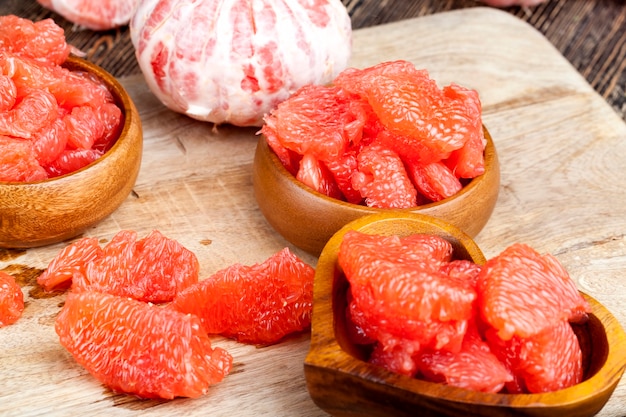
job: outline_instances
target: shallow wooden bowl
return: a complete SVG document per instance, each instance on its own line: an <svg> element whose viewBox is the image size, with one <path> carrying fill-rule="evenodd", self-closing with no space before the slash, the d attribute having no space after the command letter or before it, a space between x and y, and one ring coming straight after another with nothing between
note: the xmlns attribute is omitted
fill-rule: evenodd
<svg viewBox="0 0 626 417"><path fill-rule="evenodd" d="M473 237L481 231L491 216L499 193L500 171L496 150L489 132L485 129L487 143L485 151L485 173L469 182L459 193L441 201L406 209L381 209L352 204L328 197L315 191L298 180L285 169L278 158L267 144L265 138L261 136L256 149L253 171L253 186L256 200L262 213L273 228L287 240L296 246L314 255L318 256L329 238L347 223L362 216L382 212L412 212L425 214L445 220L460 228Z"/></svg>
<svg viewBox="0 0 626 417"><path fill-rule="evenodd" d="M89 71L104 81L124 115L124 124L119 137L109 151L91 164L75 172L55 178L31 183L8 183L0 182L0 248L24 248L41 246L58 242L77 236L109 215L118 208L132 190L140 168L143 142L142 127L137 109L128 94L115 78L98 66L78 58L70 57L64 66L72 70Z"/></svg>
<svg viewBox="0 0 626 417"><path fill-rule="evenodd" d="M430 217L404 213L392 217L387 214L368 216L348 224L330 239L320 257L316 269L310 351L306 357L304 368L308 391L316 404L333 416L466 416L530 416L551 417L555 416L584 417L595 415L606 403L620 380L626 366L626 336L615 318L594 299L584 294L592 309L589 321L584 325L576 325L575 330L581 343L585 367L584 382L569 388L551 393L518 395L481 393L424 381L390 372L366 362L366 352L352 343L346 333L345 310L347 305L346 296L349 285L337 264L337 253L344 234L352 228L366 233L403 236L416 233L433 233L448 239L454 245L455 257L484 264L484 256L470 237L448 223Z"/></svg>

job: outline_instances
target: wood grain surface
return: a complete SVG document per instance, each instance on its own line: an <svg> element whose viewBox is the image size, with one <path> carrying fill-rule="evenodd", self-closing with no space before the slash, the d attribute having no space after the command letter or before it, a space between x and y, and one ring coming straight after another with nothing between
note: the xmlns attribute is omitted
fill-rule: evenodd
<svg viewBox="0 0 626 417"><path fill-rule="evenodd" d="M504 11L530 24L543 34L560 51L622 118L626 120L626 0L548 0L544 4L531 8L509 7ZM0 0L0 15L12 13L35 20L51 17L65 29L69 42L86 52L88 58L118 77L136 74L140 72L130 40L128 26L116 30L95 32L78 28L58 15L43 8L34 0ZM480 1L472 0L342 0L351 16L354 30L362 28L452 10L483 6ZM519 53L512 50L511 54Z"/></svg>
<svg viewBox="0 0 626 417"><path fill-rule="evenodd" d="M484 121L494 140L501 164L501 190L494 214L476 240L487 257L494 256L513 242L523 242L559 258L582 290L603 303L624 326L626 322L626 279L626 177L623 173L623 159L626 152L626 123L542 34L510 13L487 8L469 8L355 31L352 65L361 67L392 59L407 59L426 69L442 85L453 81L479 91L484 107ZM109 391L82 369L60 345L52 325L65 295L44 293L35 285L37 276L64 244L23 251L0 250L0 269L17 275L26 295L25 315L14 325L0 329L0 414L4 416L72 415L223 416L324 416L309 398L304 382L303 361L309 346L309 334L298 335L274 347L258 348L215 337L214 343L229 350L234 358L234 372L202 398L167 401L143 400ZM253 198L251 178L253 154L257 140L254 129L218 128L167 111L148 90L140 74L120 78L137 104L146 136L141 170L133 192L116 212L85 234L106 241L121 229L135 229L141 236L156 228L197 253L201 266L201 278L236 262L247 264L258 263L288 244L266 224ZM600 416L617 417L626 415L626 381L622 380ZM306 261L315 266L316 259L294 249Z"/></svg>

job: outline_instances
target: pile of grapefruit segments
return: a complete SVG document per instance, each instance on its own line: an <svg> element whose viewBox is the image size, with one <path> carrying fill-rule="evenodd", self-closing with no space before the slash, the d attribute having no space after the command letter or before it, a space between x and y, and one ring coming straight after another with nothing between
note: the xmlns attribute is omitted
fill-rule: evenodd
<svg viewBox="0 0 626 417"><path fill-rule="evenodd" d="M484 149L486 143L482 127L481 104L476 91L452 83L441 90L427 72L406 61L389 61L363 69L348 68L338 75L331 86L308 85L300 89L266 116L261 132L286 169L303 183L328 196L353 203L382 208L406 208L441 200L457 193L468 181L484 172Z"/></svg>
<svg viewBox="0 0 626 417"><path fill-rule="evenodd" d="M65 303L56 319L55 328L61 343L83 367L110 389L147 398L197 397L206 394L210 386L221 381L231 370L233 358L225 349L212 346L210 335L222 335L243 343L266 345L277 343L287 335L307 329L311 320L314 270L286 248L252 267L235 264L200 281L197 256L177 242L155 230L139 240L135 231L123 230L118 233L102 248L96 238L82 238L62 249L38 278L38 283L46 290L70 288Z"/></svg>
<svg viewBox="0 0 626 417"><path fill-rule="evenodd" d="M559 390L581 382L583 374L582 351L571 323L585 320L590 307L578 291L567 272L552 255L541 255L527 245L513 244L481 266L467 260L455 260L452 246L447 240L433 235L390 236L370 235L350 230L344 237L338 253L338 262L349 283L347 318L353 343L371 348L370 362L397 373L472 390L485 392L536 393Z"/></svg>
<svg viewBox="0 0 626 417"><path fill-rule="evenodd" d="M0 182L30 182L52 178L75 171L96 160L108 150L118 136L122 125L122 111L114 102L111 94L100 80L86 73L68 70L63 65L73 48L66 43L63 30L50 19L35 22L15 16L0 16Z"/></svg>

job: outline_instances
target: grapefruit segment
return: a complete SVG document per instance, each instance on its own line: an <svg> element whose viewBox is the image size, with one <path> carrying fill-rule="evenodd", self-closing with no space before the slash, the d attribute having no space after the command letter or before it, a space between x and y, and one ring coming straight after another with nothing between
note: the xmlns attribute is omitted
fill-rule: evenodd
<svg viewBox="0 0 626 417"><path fill-rule="evenodd" d="M154 303L170 302L177 293L198 281L199 263L195 254L176 241L167 237L155 230L142 239L137 239L137 233L129 230L122 230L103 248L102 255L87 263L84 275L74 275L73 289L98 291Z"/></svg>
<svg viewBox="0 0 626 417"><path fill-rule="evenodd" d="M74 242L62 249L38 278L38 282L45 290L62 289L72 285L72 291L95 291L122 296L153 303L161 303L171 301L177 293L198 281L199 263L195 254L173 239L168 238L155 229L142 239L138 239L135 231L121 230L102 248L96 238L83 238Z"/></svg>
<svg viewBox="0 0 626 417"><path fill-rule="evenodd" d="M104 254L96 238L87 237L78 240L64 247L50 262L44 271L37 279L38 284L42 286L46 291L68 288L71 284L74 275L84 275L88 264L94 260L99 258Z"/></svg>
<svg viewBox="0 0 626 417"><path fill-rule="evenodd" d="M13 276L0 270L0 328L10 325L18 321L22 314L24 309L24 296L20 286L15 280Z"/></svg>
<svg viewBox="0 0 626 417"><path fill-rule="evenodd" d="M515 336L530 337L540 333L562 321L582 319L589 310L589 305L579 293L575 284L561 264L551 254L541 255L526 244L517 243L510 246L498 255L490 259L483 267L477 281L477 287L480 295L479 300L480 313L484 321L497 330L499 337L504 340L508 340Z"/></svg>
<svg viewBox="0 0 626 417"><path fill-rule="evenodd" d="M336 183L335 179L324 163L308 154L305 154L300 161L299 168L296 177L299 181L308 186L316 191L332 198L338 199L342 198L343 194Z"/></svg>
<svg viewBox="0 0 626 417"><path fill-rule="evenodd" d="M19 56L30 58L46 64L56 65L60 65L67 59L72 47L66 43L65 34L62 28L55 23L52 19L45 19L35 22L13 15L7 15L5 16L0 16L0 49L9 51Z"/></svg>
<svg viewBox="0 0 626 417"><path fill-rule="evenodd" d="M198 397L207 393L210 386L223 380L232 367L232 357L224 349L213 347L198 318L194 316L123 297L91 291L73 292L68 293L65 303L55 322L55 330L63 347L98 380L113 390L136 395L143 398L153 398Z"/></svg>
<svg viewBox="0 0 626 417"><path fill-rule="evenodd" d="M66 148L68 141L68 132L67 127L62 117L59 117L46 127L36 133L33 138L33 145L37 160L42 167L48 166L60 156Z"/></svg>
<svg viewBox="0 0 626 417"><path fill-rule="evenodd" d="M15 104L17 97L17 89L14 82L9 76L4 74L0 74L0 112L6 112L13 108Z"/></svg>
<svg viewBox="0 0 626 417"><path fill-rule="evenodd" d="M350 105L349 97L339 89L335 87L309 85L301 88L287 100L279 104L265 119L265 123L261 130L263 134L278 138L282 146L301 155L309 154L317 159L324 161L336 159L345 152L346 148L351 141L358 141L364 120L351 111L355 108Z"/></svg>
<svg viewBox="0 0 626 417"><path fill-rule="evenodd" d="M439 201L452 196L461 190L463 186L459 180L449 168L442 162L434 162L424 165L411 162L407 164L407 169L418 191L425 197L434 202Z"/></svg>
<svg viewBox="0 0 626 417"><path fill-rule="evenodd" d="M357 157L358 171L352 174L352 188L359 191L368 206L382 208L407 208L417 206L417 192L409 177L399 156L391 150L371 145L361 150Z"/></svg>
<svg viewBox="0 0 626 417"><path fill-rule="evenodd" d="M100 151L92 149L68 149L66 148L58 157L45 167L45 169L49 177L56 177L74 172L96 161L103 154Z"/></svg>
<svg viewBox="0 0 626 417"><path fill-rule="evenodd" d="M559 321L554 325L531 337L523 338L516 336L506 341L502 340L494 329L489 329L485 332L487 340L493 351L513 374L514 379L506 385L508 393L540 393L554 391L569 387L582 381L583 372L582 361L582 352L577 338L570 324L566 321Z"/></svg>
<svg viewBox="0 0 626 417"><path fill-rule="evenodd" d="M383 344L385 350L393 349L403 353L408 348L411 352L416 345L459 350L468 321L473 315L475 292L469 283L454 279L440 272L440 266L450 260L452 249L449 242L436 236L426 235L414 235L405 237L370 235L355 231L349 231L344 236L338 255L338 261L350 285L350 298L349 311L352 321L363 331L366 336ZM415 369L412 365L405 369Z"/></svg>
<svg viewBox="0 0 626 417"><path fill-rule="evenodd" d="M276 343L288 334L305 330L310 325L312 305L314 269L302 261L286 247L261 263L250 266L234 264L191 286L177 295L170 307L181 312L198 316L209 334L219 334L235 339L240 342L266 345Z"/></svg>
<svg viewBox="0 0 626 417"><path fill-rule="evenodd" d="M17 139L0 135L0 148L2 151L0 154L0 182L32 182L47 179L48 175L44 169L38 163L36 154L31 143L28 141Z"/></svg>
<svg viewBox="0 0 626 417"><path fill-rule="evenodd" d="M422 376L428 380L475 391L496 393L501 391L508 382L512 381L513 377L509 371L490 350L489 346L482 338L475 326L470 326L467 331L463 340L462 346L459 352L452 352L448 350L435 350L427 349L420 352L417 356L417 366Z"/></svg>

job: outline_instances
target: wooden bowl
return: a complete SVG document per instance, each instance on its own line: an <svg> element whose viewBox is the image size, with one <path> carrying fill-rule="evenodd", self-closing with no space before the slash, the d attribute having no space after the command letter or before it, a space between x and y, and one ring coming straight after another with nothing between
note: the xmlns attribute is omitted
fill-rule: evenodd
<svg viewBox="0 0 626 417"><path fill-rule="evenodd" d="M592 309L589 322L574 327L582 346L585 369L583 382L567 389L543 394L491 394L472 391L424 381L393 373L366 362L362 348L351 343L346 333L345 310L347 305L346 296L349 285L337 264L337 251L345 233L352 229L367 233L402 236L415 233L434 233L447 239L453 244L456 257L484 264L484 256L471 238L450 224L427 216L403 213L392 216L387 214L368 216L348 224L331 238L321 254L316 268L310 350L305 360L304 368L308 391L316 404L325 411L334 416L467 416L532 416L551 417L555 416L582 417L595 415L606 403L620 380L626 366L626 337L617 320L597 301L584 294Z"/></svg>
<svg viewBox="0 0 626 417"><path fill-rule="evenodd" d="M469 182L459 193L441 201L406 209L382 209L352 204L328 197L315 191L298 180L286 170L278 158L267 144L265 138L261 136L256 149L253 171L253 186L256 200L262 213L273 228L287 240L296 246L318 257L329 238L347 223L362 216L382 212L411 212L425 214L448 221L473 237L481 231L492 214L499 193L500 171L496 150L489 132L484 129L487 142L485 153L485 173Z"/></svg>
<svg viewBox="0 0 626 417"><path fill-rule="evenodd" d="M124 124L119 137L109 151L88 166L67 175L32 183L12 183L0 182L0 248L30 248L55 243L77 236L109 215L119 207L132 190L140 168L143 142L142 127L137 109L128 94L115 78L100 67L79 58L69 57L64 66L70 69L90 72L103 80L112 94L124 117Z"/></svg>

